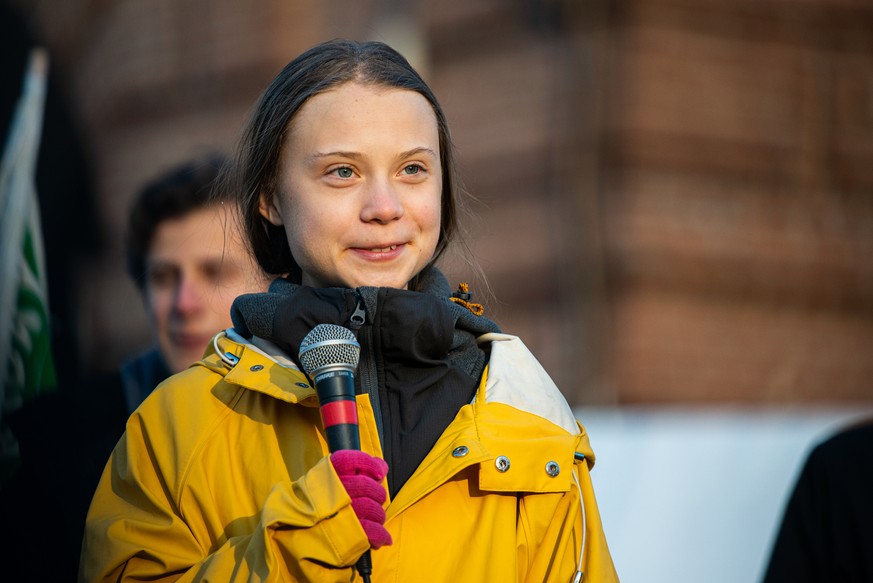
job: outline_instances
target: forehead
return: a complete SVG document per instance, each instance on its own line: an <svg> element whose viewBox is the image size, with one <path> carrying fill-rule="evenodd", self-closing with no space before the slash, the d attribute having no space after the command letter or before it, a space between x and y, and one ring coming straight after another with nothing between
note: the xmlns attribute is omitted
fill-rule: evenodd
<svg viewBox="0 0 873 583"><path fill-rule="evenodd" d="M345 138L365 141L368 137L383 139L392 136L396 142L407 138L439 143L439 132L436 114L430 102L418 92L406 89L353 82L348 82L312 97L303 105L289 123L289 137L307 145L313 141L326 140L330 141Z"/></svg>
<svg viewBox="0 0 873 583"><path fill-rule="evenodd" d="M179 263L197 258L221 257L246 252L243 242L238 233L238 226L233 212L224 206L211 205L179 216L162 221L156 228L149 247L147 258L149 262L159 261L164 262Z"/></svg>

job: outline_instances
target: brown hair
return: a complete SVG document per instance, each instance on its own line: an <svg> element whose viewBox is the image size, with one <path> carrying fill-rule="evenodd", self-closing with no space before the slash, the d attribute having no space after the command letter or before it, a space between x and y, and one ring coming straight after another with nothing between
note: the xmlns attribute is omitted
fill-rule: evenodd
<svg viewBox="0 0 873 583"><path fill-rule="evenodd" d="M129 213L125 247L128 273L141 292L147 286L146 269L147 257L158 227L166 221L180 218L228 199L227 194L220 190L212 190L222 168L228 162L222 154L211 153L201 158L194 159L166 169L143 186L137 194Z"/></svg>
<svg viewBox="0 0 873 583"><path fill-rule="evenodd" d="M284 229L269 222L259 212L260 193L276 196L280 156L289 124L306 101L314 96L350 81L414 91L422 95L431 104L437 120L442 171L441 228L434 256L425 271L442 255L459 231L458 209L459 183L455 168L453 148L445 115L432 90L402 55L384 43L332 40L315 46L300 55L283 68L261 95L245 128L239 144L235 162L225 176L226 188L238 197L245 231L254 256L264 271L273 275L287 275L298 283L303 275L289 248ZM417 289L418 274L409 284L410 289Z"/></svg>

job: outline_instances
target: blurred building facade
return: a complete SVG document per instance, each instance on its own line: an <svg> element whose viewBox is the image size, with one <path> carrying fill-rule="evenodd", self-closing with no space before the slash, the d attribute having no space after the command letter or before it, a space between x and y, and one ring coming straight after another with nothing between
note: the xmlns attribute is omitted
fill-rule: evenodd
<svg viewBox="0 0 873 583"><path fill-rule="evenodd" d="M171 163L204 150L230 148L256 96L286 62L316 42L335 37L384 40L402 50L424 74L445 106L477 220L469 222L472 247L498 299L489 306L506 331L522 336L575 405L725 401L767 403L873 401L873 5L859 0L730 0L597 0L319 1L143 0L87 1L15 0L49 47L89 146L107 245L75 282L81 301L81 356L90 368L110 368L150 340L137 293L124 274L122 244L128 204L142 182ZM472 280L474 293L485 285L456 258L447 267L454 281Z"/></svg>

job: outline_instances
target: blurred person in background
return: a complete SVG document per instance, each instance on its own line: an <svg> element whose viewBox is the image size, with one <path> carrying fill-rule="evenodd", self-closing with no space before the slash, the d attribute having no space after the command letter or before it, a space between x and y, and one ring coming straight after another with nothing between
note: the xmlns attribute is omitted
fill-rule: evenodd
<svg viewBox="0 0 873 583"><path fill-rule="evenodd" d="M225 204L227 195L211 189L225 162L224 157L212 156L176 166L156 177L142 189L131 209L126 246L128 272L141 293L155 342L154 348L123 363L121 374L128 413L132 412L160 382L200 359L207 345L217 332L231 326L230 307L237 296L246 292L266 291L269 281L249 253L238 229L239 224L234 203Z"/></svg>
<svg viewBox="0 0 873 583"><path fill-rule="evenodd" d="M811 583L816 582L867 583L873 581L873 461L873 418L842 430L817 445L808 456L786 506L764 578L763 583Z"/></svg>
<svg viewBox="0 0 873 583"><path fill-rule="evenodd" d="M154 347L124 363L117 372L94 372L75 378L59 374L60 389L29 402L10 419L21 448L22 466L0 492L3 524L10 534L0 553L8 580L75 581L87 509L109 455L122 433L128 416L160 382L199 359L215 334L231 326L230 307L236 295L265 290L268 282L244 244L234 204L224 204L224 195L211 189L225 159L213 154L181 163L162 172L141 188L131 208L126 246L128 272L140 290L154 337ZM52 560L45 561L45 540L51 539Z"/></svg>

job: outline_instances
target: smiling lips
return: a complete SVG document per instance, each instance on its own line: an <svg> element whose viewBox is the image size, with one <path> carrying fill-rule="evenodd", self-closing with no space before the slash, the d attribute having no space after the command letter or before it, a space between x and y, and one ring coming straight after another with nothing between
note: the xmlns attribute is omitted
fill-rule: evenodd
<svg viewBox="0 0 873 583"><path fill-rule="evenodd" d="M353 249L359 257L367 261L379 263L390 262L402 256L407 243L395 243L381 247L361 247Z"/></svg>
<svg viewBox="0 0 873 583"><path fill-rule="evenodd" d="M406 245L406 243L395 243L381 247L371 247L373 248L362 247L354 248L358 252L372 257L381 256L390 257L399 254Z"/></svg>

